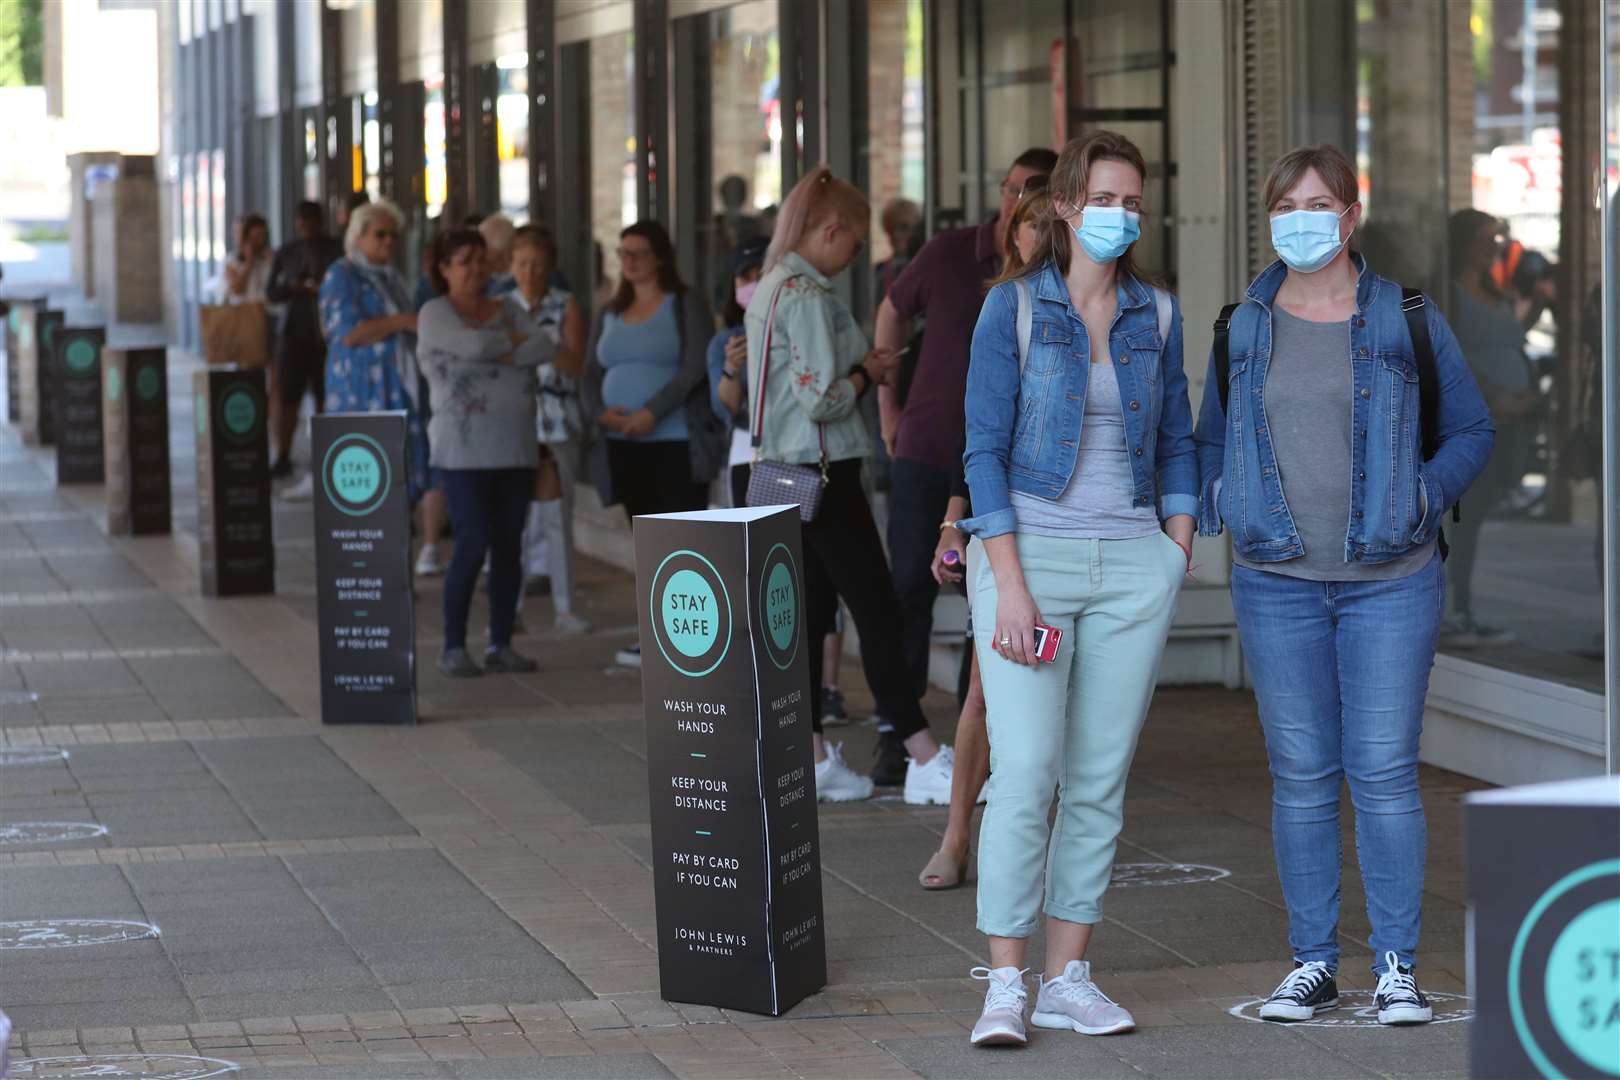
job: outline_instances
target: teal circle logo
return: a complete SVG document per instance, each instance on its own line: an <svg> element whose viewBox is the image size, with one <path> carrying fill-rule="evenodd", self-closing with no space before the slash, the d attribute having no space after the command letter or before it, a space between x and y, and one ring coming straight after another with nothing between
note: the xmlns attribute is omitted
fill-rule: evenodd
<svg viewBox="0 0 1620 1080"><path fill-rule="evenodd" d="M720 573L708 559L693 550L681 549L665 557L652 577L649 601L653 636L664 659L679 673L692 678L706 676L718 668L728 654L732 633L731 599Z"/></svg>
<svg viewBox="0 0 1620 1080"><path fill-rule="evenodd" d="M1554 1080L1594 1069L1603 1074L1620 1076L1620 858L1593 863L1567 874L1542 895L1520 925L1510 954L1507 981L1510 1013L1519 1042L1542 1076Z"/></svg>
<svg viewBox="0 0 1620 1080"><path fill-rule="evenodd" d="M208 433L208 406L207 395L199 390L194 397L194 414L197 433L199 437L206 437Z"/></svg>
<svg viewBox="0 0 1620 1080"><path fill-rule="evenodd" d="M244 439L253 434L259 418L259 408L253 393L245 387L238 386L228 390L221 400L220 408L221 414L220 418L223 429L229 434L239 439Z"/></svg>
<svg viewBox="0 0 1620 1080"><path fill-rule="evenodd" d="M323 458L321 474L328 503L349 516L362 516L372 513L385 501L391 487L391 470L387 454L376 440L364 434L353 433L340 436L328 448Z"/></svg>
<svg viewBox="0 0 1620 1080"><path fill-rule="evenodd" d="M64 358L66 366L70 372L76 375L84 375L94 368L97 358L97 350L95 344L83 338L76 338L67 345L64 351Z"/></svg>
<svg viewBox="0 0 1620 1080"><path fill-rule="evenodd" d="M143 402L150 402L156 400L161 389L159 372L154 366L144 366L136 374L134 380L135 395Z"/></svg>
<svg viewBox="0 0 1620 1080"><path fill-rule="evenodd" d="M669 640L682 655L689 658L697 658L709 652L718 636L719 626L717 598L713 589L700 573L684 568L669 577L662 594L660 617Z"/></svg>
<svg viewBox="0 0 1620 1080"><path fill-rule="evenodd" d="M105 375L105 393L107 401L116 403L120 400L122 392L122 384L118 367L109 367Z"/></svg>
<svg viewBox="0 0 1620 1080"><path fill-rule="evenodd" d="M796 658L801 631L801 594L795 563L786 545L778 543L768 551L762 568L758 611L763 624L765 652L780 670L787 670Z"/></svg>
<svg viewBox="0 0 1620 1080"><path fill-rule="evenodd" d="M41 321L40 330L40 342L48 351L53 347L55 338L56 320L52 318L46 318Z"/></svg>
<svg viewBox="0 0 1620 1080"><path fill-rule="evenodd" d="M1576 1056L1599 1072L1620 1076L1620 898L1597 902L1569 922L1556 940L1547 958L1545 981L1547 1007L1557 1034Z"/></svg>

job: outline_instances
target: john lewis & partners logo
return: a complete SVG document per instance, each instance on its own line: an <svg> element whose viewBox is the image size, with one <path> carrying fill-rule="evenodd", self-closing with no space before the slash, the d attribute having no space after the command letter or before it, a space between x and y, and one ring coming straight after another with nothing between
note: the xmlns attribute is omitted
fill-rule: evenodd
<svg viewBox="0 0 1620 1080"><path fill-rule="evenodd" d="M777 543L767 553L761 576L759 610L765 624L764 640L767 654L779 669L786 671L795 660L802 631L800 612L800 592L795 564L787 545Z"/></svg>
<svg viewBox="0 0 1620 1080"><path fill-rule="evenodd" d="M351 516L365 516L377 509L385 500L391 487L391 471L387 456L378 442L366 434L351 433L342 436L333 442L324 456L321 473L324 488L328 501L339 510Z"/></svg>
<svg viewBox="0 0 1620 1080"><path fill-rule="evenodd" d="M649 599L654 636L662 655L677 672L690 677L704 677L720 666L728 652L732 634L731 602L721 575L705 556L684 548L664 557L653 577Z"/></svg>

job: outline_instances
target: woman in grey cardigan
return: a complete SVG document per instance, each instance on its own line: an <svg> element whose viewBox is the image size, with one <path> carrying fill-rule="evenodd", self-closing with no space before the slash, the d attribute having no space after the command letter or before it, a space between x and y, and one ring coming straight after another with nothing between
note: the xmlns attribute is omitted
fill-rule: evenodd
<svg viewBox="0 0 1620 1080"><path fill-rule="evenodd" d="M593 321L581 390L586 417L600 428L605 443L593 455L594 480L605 503L622 502L627 516L705 509L708 486L723 462L727 432L709 407L706 380L706 347L715 326L699 290L688 288L679 278L670 237L661 225L651 221L632 224L620 233L621 280L611 300Z"/></svg>
<svg viewBox="0 0 1620 1080"><path fill-rule="evenodd" d="M442 478L454 531L454 550L444 585L444 649L437 666L453 678L475 676L487 671L522 672L535 670L536 664L510 647L521 577L521 538L538 459L535 438L535 370L555 348L544 335L525 335L501 300L483 296L488 277L483 239L476 230L460 228L441 233L435 240L429 272L440 296L423 306L418 317L418 355L434 404L428 435L432 463ZM486 552L489 556L489 639L482 669L469 658L465 646L468 612Z"/></svg>

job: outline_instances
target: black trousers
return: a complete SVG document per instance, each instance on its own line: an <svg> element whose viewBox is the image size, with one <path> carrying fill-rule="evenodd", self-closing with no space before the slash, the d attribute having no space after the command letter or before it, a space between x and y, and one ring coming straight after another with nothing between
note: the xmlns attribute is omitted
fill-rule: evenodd
<svg viewBox="0 0 1620 1080"><path fill-rule="evenodd" d="M951 474L926 463L896 457L890 465L888 540L896 591L903 622L902 649L914 696L920 697L927 692L933 611L939 588L930 570L951 491Z"/></svg>
<svg viewBox="0 0 1620 1080"><path fill-rule="evenodd" d="M691 480L688 441L639 442L610 439L607 444L608 461L615 489L629 518L645 514L671 513L707 509L707 485Z"/></svg>
<svg viewBox="0 0 1620 1080"><path fill-rule="evenodd" d="M854 459L833 463L819 516L803 529L811 691L813 727L820 732L823 661L821 643L834 626L838 598L843 600L858 631L863 669L880 713L902 740L928 726L904 660L901 641L903 626L894 584L861 482L861 461Z"/></svg>

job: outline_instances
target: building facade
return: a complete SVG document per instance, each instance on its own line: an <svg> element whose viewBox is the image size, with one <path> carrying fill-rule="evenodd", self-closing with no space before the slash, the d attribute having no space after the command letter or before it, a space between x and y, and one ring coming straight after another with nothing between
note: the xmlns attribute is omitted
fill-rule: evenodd
<svg viewBox="0 0 1620 1080"><path fill-rule="evenodd" d="M1512 404L1499 413L1498 488L1486 501L1464 499L1463 558L1449 565L1454 600L1431 688L1425 759L1498 782L1546 779L1614 769L1612 535L1613 421L1612 291L1601 288L1615 239L1609 205L1620 179L1615 90L1620 11L1597 0L486 0L182 0L162 7L165 22L164 149L177 337L192 338L200 292L227 253L231 218L258 209L283 237L298 199L321 200L335 219L353 192L390 197L405 208L410 269L439 223L497 209L554 226L577 294L614 273L618 230L649 215L671 225L687 280L713 285L716 264L740 229L767 228L780 197L809 166L822 160L869 192L875 213L869 254L841 284L859 315L871 314L872 268L891 254L877 217L892 199L917 202L929 232L993 215L1002 173L1017 152L1106 126L1133 137L1151 164L1139 260L1180 291L1195 407L1216 312L1273 258L1259 193L1272 160L1296 144L1332 141L1356 160L1366 217L1357 243L1382 274L1425 289L1456 323L1477 323L1462 286L1470 210L1495 220L1500 258L1491 270L1515 368ZM1201 585L1185 591L1165 675L1169 680L1241 682L1223 540L1200 541Z"/></svg>

